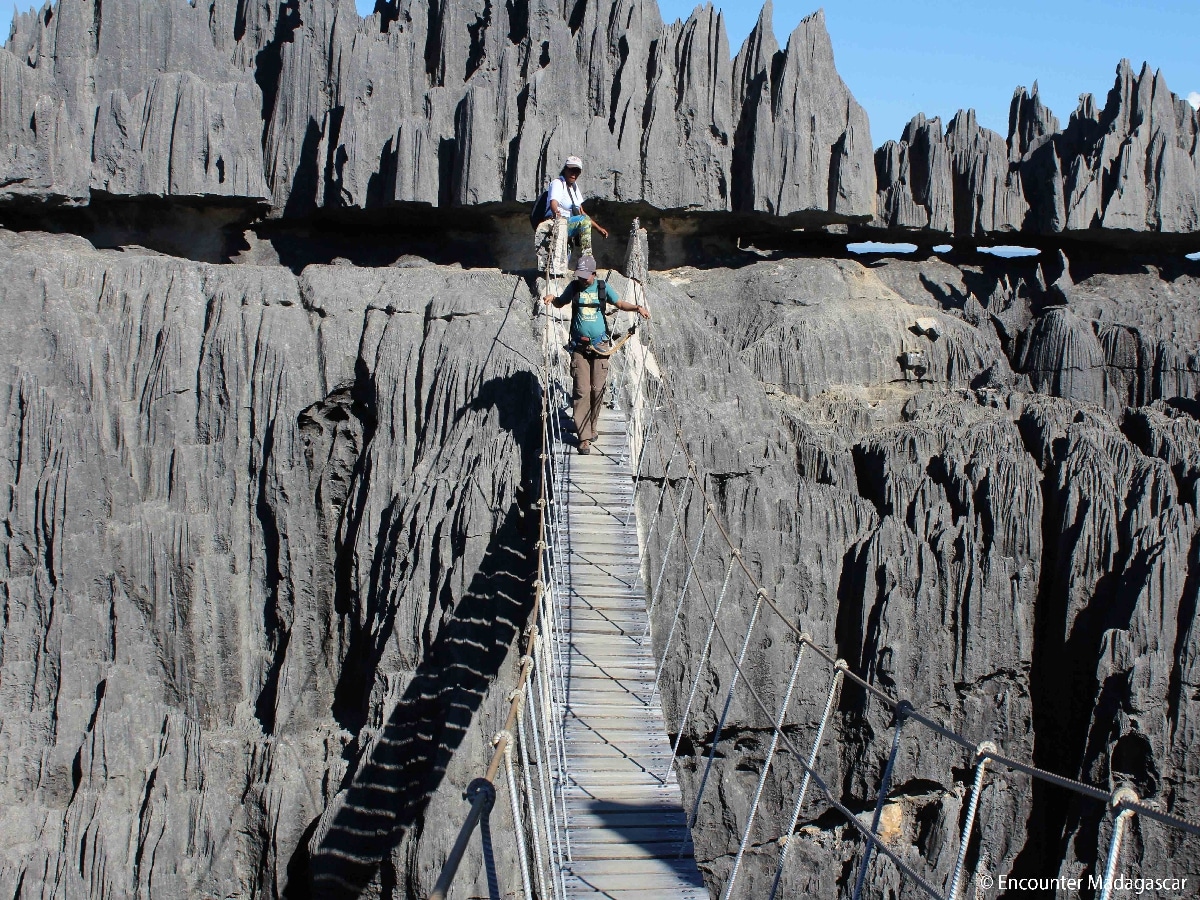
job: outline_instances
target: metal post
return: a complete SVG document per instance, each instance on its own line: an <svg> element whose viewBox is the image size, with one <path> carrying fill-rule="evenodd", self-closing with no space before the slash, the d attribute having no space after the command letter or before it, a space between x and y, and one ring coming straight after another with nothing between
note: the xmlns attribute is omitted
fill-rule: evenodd
<svg viewBox="0 0 1200 900"><path fill-rule="evenodd" d="M490 812L495 802L495 787L483 777L472 780L466 791L466 797L471 804L471 808L464 822L432 892L428 900L445 900L447 892L456 874L472 834L482 815Z"/></svg>
<svg viewBox="0 0 1200 900"><path fill-rule="evenodd" d="M532 900L532 893L528 860L524 838L524 832L512 758L512 739L510 734L504 750L504 760L508 788L510 809L513 821L515 839L525 900ZM498 743L500 735L496 735Z"/></svg>
<svg viewBox="0 0 1200 900"><path fill-rule="evenodd" d="M534 854L536 858L540 896L548 896L550 892L545 866L547 861L552 872L554 867L554 842L553 827L547 806L544 763L538 741L537 718L534 690L531 679L526 681L524 712L528 714L534 733L534 745L531 759L524 713L518 720L518 732L522 753L522 771L525 791L530 809L531 822L533 826ZM536 783L538 790L534 790L534 783L530 775L530 766L536 764L538 776ZM541 850L540 835L543 830L546 838L546 851L544 859ZM539 809L541 813L541 831L536 821Z"/></svg>

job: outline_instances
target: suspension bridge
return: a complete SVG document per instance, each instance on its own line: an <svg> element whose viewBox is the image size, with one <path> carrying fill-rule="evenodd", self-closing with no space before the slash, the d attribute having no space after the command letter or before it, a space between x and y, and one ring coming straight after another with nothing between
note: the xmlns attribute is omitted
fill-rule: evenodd
<svg viewBox="0 0 1200 900"><path fill-rule="evenodd" d="M787 822L781 822L770 899L776 899L802 812L812 790L858 834L862 848L850 880L853 900L865 897L873 866L893 865L915 892L939 900L956 900L967 895L968 853L988 768L1001 767L1107 806L1108 822L1103 874L1096 897L1109 900L1132 820L1197 836L1200 826L1144 801L1126 784L1111 790L1046 771L1003 753L993 742L968 739L855 673L788 616L755 575L717 513L704 473L691 455L669 375L646 341L634 338L612 380L612 401L592 456L576 455L566 413L571 404L565 315L549 312L544 329L542 489L538 503L539 563L533 618L524 636L518 682L489 767L466 792L470 807L430 900L446 900L471 837L502 791L506 796L521 884L501 888L487 837L483 853L492 900L505 896L560 900L738 897L739 878L775 756L784 749L804 772ZM945 838L955 863L947 876L916 869L882 834L881 822L901 742L933 738L959 746L970 778L961 829ZM691 838L735 697L746 698L773 726L736 853L724 881L704 880L694 858ZM846 807L820 773L819 755L842 689L848 681L892 712L891 744L872 815L863 816ZM703 596L709 626L671 744L659 694L706 531L723 551L725 577L714 602ZM675 768L676 755L713 652L725 653L733 667L720 719L694 795L685 807ZM796 649L789 680L773 706L746 672L747 653L759 628L791 634ZM828 681L824 707L809 744L800 747L787 727L797 683L806 655ZM647 306L646 235L635 220L625 272L638 302ZM754 597L749 623L739 643L720 629L721 610L739 590ZM636 492L652 488L644 474L657 461L655 520L639 536ZM682 539L683 510L698 499L705 513L695 546ZM682 587L672 599L660 595L672 553L683 568ZM665 634L652 634L650 622L660 603L674 604L672 613ZM651 535L659 528L664 558L653 572L648 557ZM646 459L652 444L658 459Z"/></svg>

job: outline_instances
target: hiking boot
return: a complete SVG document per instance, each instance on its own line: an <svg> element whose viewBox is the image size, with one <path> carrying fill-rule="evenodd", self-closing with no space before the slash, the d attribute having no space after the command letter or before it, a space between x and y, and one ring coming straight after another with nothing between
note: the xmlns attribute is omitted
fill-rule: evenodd
<svg viewBox="0 0 1200 900"><path fill-rule="evenodd" d="M580 442L578 449L578 453L582 455L587 455L591 453L590 441L584 440Z"/></svg>

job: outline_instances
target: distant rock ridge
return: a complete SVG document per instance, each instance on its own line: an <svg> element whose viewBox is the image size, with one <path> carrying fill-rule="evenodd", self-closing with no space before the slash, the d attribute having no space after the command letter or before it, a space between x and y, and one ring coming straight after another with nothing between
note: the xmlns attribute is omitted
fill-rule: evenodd
<svg viewBox="0 0 1200 900"><path fill-rule="evenodd" d="M1189 235L1200 230L1200 113L1168 89L1164 76L1145 65L1136 76L1127 59L1117 67L1115 84L1101 110L1091 94L1083 95L1065 130L1040 99L1036 82L1031 93L1019 86L1011 102L1008 139L978 125L973 111L959 112L943 132L940 120L915 116L898 141L888 141L875 152L879 215L875 224L891 229L967 237L1007 234L1090 236L1102 231L1136 234Z"/></svg>
<svg viewBox="0 0 1200 900"><path fill-rule="evenodd" d="M374 14L362 19L351 0L204 0L194 6L167 0L81 0L18 16L0 64L0 202L86 205L94 192L122 197L186 197L269 203L276 217L323 209L380 207L403 202L461 206L533 200L568 153L587 159L586 189L599 199L650 204L658 209L739 210L816 216L818 221L867 221L875 213L867 116L837 75L822 12L806 17L782 51L774 43L770 3L735 60L731 58L723 16L706 4L684 21L664 25L654 0L615 0L611 5L530 0L499 5L482 0L378 0Z"/></svg>

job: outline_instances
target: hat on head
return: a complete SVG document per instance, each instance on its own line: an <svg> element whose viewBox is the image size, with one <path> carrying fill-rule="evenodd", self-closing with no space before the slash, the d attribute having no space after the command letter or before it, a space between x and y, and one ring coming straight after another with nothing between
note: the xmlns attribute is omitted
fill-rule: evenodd
<svg viewBox="0 0 1200 900"><path fill-rule="evenodd" d="M573 168L578 169L582 174L583 166L581 158L574 156L568 156L564 162L563 169Z"/></svg>
<svg viewBox="0 0 1200 900"><path fill-rule="evenodd" d="M577 264L574 274L575 278L588 278L596 273L597 268L595 258L590 256L582 256Z"/></svg>

